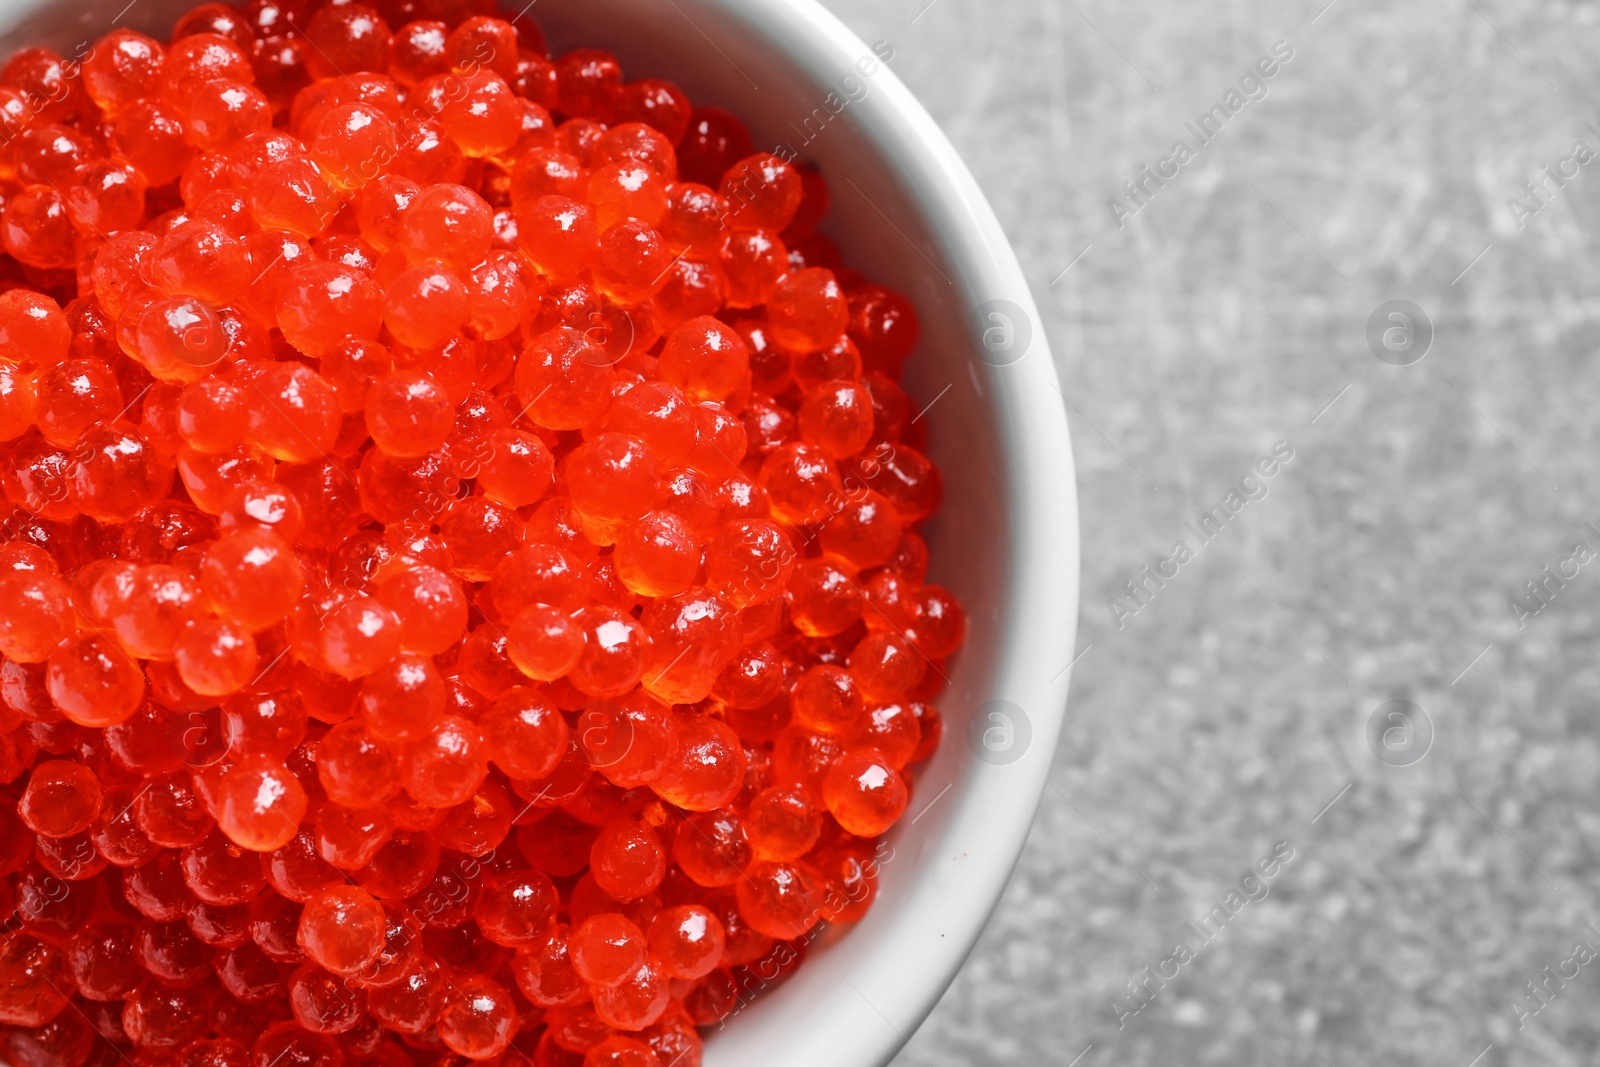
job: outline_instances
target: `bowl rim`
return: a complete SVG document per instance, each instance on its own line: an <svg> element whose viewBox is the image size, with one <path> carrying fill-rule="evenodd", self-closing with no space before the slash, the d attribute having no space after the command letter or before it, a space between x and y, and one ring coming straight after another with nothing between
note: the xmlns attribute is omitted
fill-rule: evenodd
<svg viewBox="0 0 1600 1067"><path fill-rule="evenodd" d="M750 1017L781 1016L806 971L842 979L853 992L812 1011L781 1048L772 1046L767 1026L731 1026L706 1044L706 1067L761 1061L769 1066L886 1063L907 1043L952 982L990 918L1019 860L1050 771L1066 708L1079 606L1079 537L1074 469L1065 403L1040 317L1010 242L973 176L934 120L886 62L871 77L872 92L849 103L849 118L875 146L889 179L911 192L919 214L930 220L931 243L956 276L951 282L975 314L989 301L1006 301L1027 327L1032 342L1013 360L972 359L973 378L993 412L1011 525L995 663L991 675L992 699L1007 701L1029 719L1031 742L1017 759L999 766L963 752L940 831L910 862L918 866L920 881L889 916L874 908L872 954L859 970L839 974L837 961L854 953L819 953L789 982L761 997L747 1010ZM711 12L792 59L823 84L874 51L816 0L666 0L687 20L686 9ZM61 6L48 0L0 0L0 35L16 46L48 43L68 51L91 28L96 38L113 27L100 21L121 2ZM945 746L959 746L966 740L947 732ZM135 8L135 23L156 16ZM523 0L501 0L515 10ZM980 327L970 337L976 352Z"/></svg>
<svg viewBox="0 0 1600 1067"><path fill-rule="evenodd" d="M1018 759L997 766L972 757L954 779L965 784L944 829L913 863L928 863L927 850L935 851L929 888L900 903L892 922L876 931L871 973L838 973L855 996L834 998L822 1014L813 1007L804 1027L781 1051L755 1043L764 1026L731 1027L706 1044L706 1067L752 1063L756 1052L767 1065L886 1063L907 1044L952 982L990 919L1019 859L1048 779L1066 708L1079 608L1079 538L1075 475L1065 401L1039 314L1008 237L964 161L931 116L886 62L871 77L871 93L849 102L850 118L879 151L887 174L913 194L946 264L960 275L951 282L976 311L991 301L1009 302L1025 319L1032 339L1020 356L971 360L994 417L1013 523L991 696L1009 703L1029 720L1032 741ZM686 8L714 11L785 54L824 83L874 50L815 0L668 0L687 19ZM770 1017L784 1012L794 979L757 999L747 1013ZM834 954L810 957L801 975ZM960 745L967 740L947 731L944 745Z"/></svg>

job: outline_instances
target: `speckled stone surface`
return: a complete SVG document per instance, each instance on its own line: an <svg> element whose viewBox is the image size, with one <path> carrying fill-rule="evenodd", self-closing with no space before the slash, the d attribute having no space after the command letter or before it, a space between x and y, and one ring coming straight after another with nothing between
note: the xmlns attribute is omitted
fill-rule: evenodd
<svg viewBox="0 0 1600 1067"><path fill-rule="evenodd" d="M1014 242L1041 308L1069 402L1082 511L1084 601L1067 727L1029 845L1000 908L963 972L896 1065L1414 1064L1441 1067L1595 1063L1600 940L1596 894L1600 557L1600 472L1594 413L1600 389L1596 221L1600 216L1600 121L1600 15L1594 3L1488 0L1179 3L1168 0L829 0L864 39L892 43L895 67L964 154ZM1118 225L1108 201L1195 136L1186 128L1234 89L1240 104L1219 134ZM1372 312L1395 298L1421 306L1435 333L1425 359L1401 367L1376 359L1366 334ZM1269 479L1246 482L1239 512L1206 544L1188 530L1281 441L1294 453ZM1419 706L1434 734L1420 762L1421 716L1369 747L1367 720L1391 699ZM1180 538L1198 550L1134 612L1121 587L1171 557ZM1239 82L1278 42L1293 55L1262 82ZM1206 944L1184 927L1221 906L1230 919ZM1282 841L1273 877L1227 896ZM1543 570L1577 575L1526 599ZM1124 984L1145 981L1142 1008ZM1173 955L1187 933L1193 958Z"/></svg>

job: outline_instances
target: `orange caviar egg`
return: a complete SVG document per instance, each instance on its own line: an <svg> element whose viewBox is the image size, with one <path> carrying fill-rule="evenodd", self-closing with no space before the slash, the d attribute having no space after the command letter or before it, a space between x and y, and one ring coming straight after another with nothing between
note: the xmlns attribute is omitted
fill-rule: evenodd
<svg viewBox="0 0 1600 1067"><path fill-rule="evenodd" d="M644 933L631 920L616 912L603 912L587 919L571 932L568 949L573 968L585 981L602 986L614 985L623 980L646 961L647 943Z"/></svg>
<svg viewBox="0 0 1600 1067"><path fill-rule="evenodd" d="M601 433L578 447L568 461L567 479L573 503L580 511L600 521L617 521L640 518L649 508L660 489L660 480L654 452L644 440L627 434Z"/></svg>
<svg viewBox="0 0 1600 1067"><path fill-rule="evenodd" d="M82 63L84 88L88 96L108 116L113 117L147 97L155 88L163 66L165 51L157 41L131 30L115 29L100 40Z"/></svg>
<svg viewBox="0 0 1600 1067"><path fill-rule="evenodd" d="M410 262L419 263L435 260L457 270L467 270L487 256L492 239L493 223L491 210L478 194L460 185L441 183L421 189L411 200L399 220L399 248Z"/></svg>
<svg viewBox="0 0 1600 1067"><path fill-rule="evenodd" d="M499 1055L510 1045L519 1025L517 1008L507 990L487 977L474 976L456 984L447 995L438 1017L437 1028L441 1040L452 1051L472 1059L483 1059Z"/></svg>
<svg viewBox="0 0 1600 1067"><path fill-rule="evenodd" d="M528 420L537 426L552 430L570 430L584 427L604 413L611 400L611 387L616 374L606 352L592 341L590 333L559 326L533 340L517 359L515 373L516 392Z"/></svg>
<svg viewBox="0 0 1600 1067"><path fill-rule="evenodd" d="M87 830L100 812L102 799L100 785L92 771L78 762L57 760L44 762L36 766L17 805L17 814L31 831L50 838L66 838Z"/></svg>
<svg viewBox="0 0 1600 1067"><path fill-rule="evenodd" d="M901 540L901 524L899 515L886 497L870 489L848 494L836 512L824 525L819 536L819 542L825 554L835 561L862 570L887 563Z"/></svg>
<svg viewBox="0 0 1600 1067"><path fill-rule="evenodd" d="M805 864L758 861L746 869L745 875L735 886L741 916L757 931L770 937L788 941L805 933L820 920L821 878Z"/></svg>
<svg viewBox="0 0 1600 1067"><path fill-rule="evenodd" d="M345 75L349 72L376 71L384 69L392 36L390 28L374 9L358 4L325 7L312 17L304 31L313 52L310 62L313 72L320 76Z"/></svg>
<svg viewBox="0 0 1600 1067"><path fill-rule="evenodd" d="M259 659L258 646L248 628L238 622L222 619L198 619L190 622L176 639L174 657L179 675L185 685L198 694L206 696L226 696L239 690L255 677Z"/></svg>
<svg viewBox="0 0 1600 1067"><path fill-rule="evenodd" d="M125 652L104 637L86 632L65 639L50 652L47 661L46 684L52 701L61 714L82 727L107 727L127 719L136 709L145 689L145 678L137 663Z"/></svg>
<svg viewBox="0 0 1600 1067"><path fill-rule="evenodd" d="M721 192L733 208L730 220L735 227L761 227L781 232L789 225L800 205L802 196L802 183L798 170L771 154L761 153L745 158L728 168L722 179Z"/></svg>
<svg viewBox="0 0 1600 1067"><path fill-rule="evenodd" d="M670 908L660 912L651 920L648 931L648 941L651 952L662 962L663 967L672 977L680 979L697 979L709 974L722 959L725 947L725 934L721 923L713 913L703 906L690 904Z"/></svg>
<svg viewBox="0 0 1600 1067"><path fill-rule="evenodd" d="M369 278L353 268L324 262L309 261L290 270L285 280L276 322L289 344L313 357L321 357L346 340L370 340L377 337L383 317L383 306L380 294Z"/></svg>
<svg viewBox="0 0 1600 1067"><path fill-rule="evenodd" d="M441 653L456 643L465 629L467 620L467 603L459 585L446 575L432 567L419 563L408 566L400 566L379 577L374 589L375 596L396 617L401 648L433 656Z"/></svg>
<svg viewBox="0 0 1600 1067"><path fill-rule="evenodd" d="M308 901L300 916L296 941L317 964L336 974L357 976L377 959L385 947L387 919L383 907L369 894L357 886L340 885L326 889Z"/></svg>
<svg viewBox="0 0 1600 1067"><path fill-rule="evenodd" d="M428 99L436 81L447 81L439 93L438 120L443 131L467 158L496 157L515 145L521 134L523 111L509 85L501 75L491 70L462 70L424 82L417 87L417 94L430 106L433 102Z"/></svg>
<svg viewBox="0 0 1600 1067"><path fill-rule="evenodd" d="M364 595L350 597L326 618L322 632L321 649L323 659L332 673L348 678L361 678L370 675L394 658L400 652L399 619L379 601Z"/></svg>
<svg viewBox="0 0 1600 1067"><path fill-rule="evenodd" d="M513 664L528 677L537 681L554 681L570 672L582 654L585 638L580 626L566 613L543 604L534 604L525 609L506 625L507 652Z"/></svg>
<svg viewBox="0 0 1600 1067"><path fill-rule="evenodd" d="M268 756L248 756L228 770L216 785L217 824L228 838L240 846L255 852L270 852L282 846L295 836L307 804L303 788L286 766Z"/></svg>
<svg viewBox="0 0 1600 1067"><path fill-rule="evenodd" d="M403 780L407 793L418 802L437 808L449 807L463 802L473 795L482 783L487 771L487 758L480 730L472 723L464 719L448 716L434 722L426 732L408 744L403 760Z"/></svg>
<svg viewBox="0 0 1600 1067"><path fill-rule="evenodd" d="M8 608L0 617L0 653L18 663L43 663L76 628L71 599L57 576L29 571L14 571L0 574L0 594Z"/></svg>
<svg viewBox="0 0 1600 1067"><path fill-rule="evenodd" d="M260 630L284 618L298 599L303 582L303 569L288 543L270 530L243 529L220 538L207 550L202 570L202 588L208 603L219 615L236 620L252 631Z"/></svg>
<svg viewBox="0 0 1600 1067"><path fill-rule="evenodd" d="M375 178L398 151L394 124L380 109L368 103L358 101L329 107L319 115L307 146L308 154L335 187L344 190L359 189Z"/></svg>
<svg viewBox="0 0 1600 1067"><path fill-rule="evenodd" d="M443 445L455 424L454 406L435 380L425 372L413 370L397 370L374 381L367 390L366 399L367 427L375 446L392 455L411 457L426 455Z"/></svg>
<svg viewBox="0 0 1600 1067"><path fill-rule="evenodd" d="M48 366L59 362L66 357L72 338L71 328L58 305L47 296L19 288L14 288L0 294L0 361L29 367Z"/></svg>
<svg viewBox="0 0 1600 1067"><path fill-rule="evenodd" d="M660 368L664 379L682 388L695 400L722 401L748 383L750 375L748 350L737 332L710 316L701 316L684 323L670 335L662 353Z"/></svg>
<svg viewBox="0 0 1600 1067"><path fill-rule="evenodd" d="M901 816L908 801L908 791L898 771L877 751L869 748L848 751L833 764L823 782L822 792L829 811L845 830L862 837L873 837L882 833Z"/></svg>

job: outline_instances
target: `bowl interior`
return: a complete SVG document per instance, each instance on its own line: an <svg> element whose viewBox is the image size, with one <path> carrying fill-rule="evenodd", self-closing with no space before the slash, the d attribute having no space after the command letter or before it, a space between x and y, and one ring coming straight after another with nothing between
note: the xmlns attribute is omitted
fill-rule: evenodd
<svg viewBox="0 0 1600 1067"><path fill-rule="evenodd" d="M981 929L1019 853L1049 765L1064 703L1077 603L1077 529L1071 456L1048 350L1025 283L986 202L944 137L892 73L893 49L861 43L812 0L538 0L526 9L544 25L554 52L587 44L616 52L629 78L663 76L680 84L697 104L723 106L749 123L758 149L791 153L815 163L828 179L834 202L823 229L838 242L849 265L911 297L922 320L922 341L907 367L905 385L928 427L929 453L943 471L946 502L925 530L933 553L930 579L951 587L970 615L969 644L946 666L950 682L938 702L947 726L941 751L917 774L909 813L881 847L879 897L869 916L843 936L824 934L793 978L740 1008L707 1043L708 1066L885 1063L936 1002ZM86 0L71 4L0 0L0 50L44 43L71 58L113 25L126 25L165 40L173 20L194 0ZM1017 349L985 358L975 311L996 299L1010 304ZM978 730L999 723L1001 748L984 747ZM998 699L1006 721L991 718Z"/></svg>

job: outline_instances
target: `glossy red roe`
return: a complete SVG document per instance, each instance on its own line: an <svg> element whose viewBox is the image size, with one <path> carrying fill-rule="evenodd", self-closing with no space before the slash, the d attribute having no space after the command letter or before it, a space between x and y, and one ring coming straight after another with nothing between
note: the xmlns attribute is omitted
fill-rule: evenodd
<svg viewBox="0 0 1600 1067"><path fill-rule="evenodd" d="M301 913L297 939L299 944L316 963L328 970L341 975L358 975L378 959L386 944L387 917L383 908L370 894L356 886L340 885L329 888L310 900Z"/></svg>
<svg viewBox="0 0 1600 1067"><path fill-rule="evenodd" d="M895 381L920 334L910 301L857 275L819 228L831 198L817 168L759 151L734 115L700 108L664 79L629 80L615 55L586 47L551 56L535 22L450 0L338 3L206 3L180 16L167 43L118 28L73 58L27 48L1 69L0 242L16 266L0 295L0 488L15 509L0 550L0 856L0 1000L0 1059L34 1067L398 1066L439 1061L632 1067L700 1062L699 1028L724 1021L751 983L797 964L817 926L859 920L875 896L877 843L909 806L910 776L943 735L935 699L971 624L950 590L928 581L929 550L918 531L943 494L913 402Z"/></svg>
<svg viewBox="0 0 1600 1067"><path fill-rule="evenodd" d="M247 757L225 773L216 785L216 805L218 824L229 839L243 847L258 852L271 852L294 837L306 808L305 790L286 766L270 757Z"/></svg>

